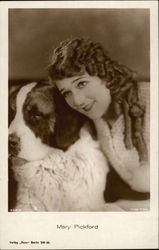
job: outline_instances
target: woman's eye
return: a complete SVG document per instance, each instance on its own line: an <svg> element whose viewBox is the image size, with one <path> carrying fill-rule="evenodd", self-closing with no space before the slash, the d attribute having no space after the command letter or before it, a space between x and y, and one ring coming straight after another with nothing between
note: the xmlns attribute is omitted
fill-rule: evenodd
<svg viewBox="0 0 159 250"><path fill-rule="evenodd" d="M82 81L78 83L77 86L78 88L82 88L87 85L87 82L86 81Z"/></svg>

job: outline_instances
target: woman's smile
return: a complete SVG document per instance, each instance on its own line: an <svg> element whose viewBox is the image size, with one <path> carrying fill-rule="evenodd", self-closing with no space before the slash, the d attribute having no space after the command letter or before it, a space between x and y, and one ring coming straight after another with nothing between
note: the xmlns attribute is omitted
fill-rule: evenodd
<svg viewBox="0 0 159 250"><path fill-rule="evenodd" d="M83 107L83 110L88 111L90 111L93 107L95 103L95 101L92 101L92 102L88 104Z"/></svg>

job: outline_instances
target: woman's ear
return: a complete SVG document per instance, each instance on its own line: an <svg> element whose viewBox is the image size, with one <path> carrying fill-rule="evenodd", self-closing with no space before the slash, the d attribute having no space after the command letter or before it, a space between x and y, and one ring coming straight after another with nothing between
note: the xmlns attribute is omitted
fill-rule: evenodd
<svg viewBox="0 0 159 250"><path fill-rule="evenodd" d="M70 108L61 95L58 90L55 90L54 97L56 114L56 118L55 135L56 147L61 148L59 149L67 150L67 148L71 145L79 138L79 134L80 130L84 123L86 119L85 116Z"/></svg>

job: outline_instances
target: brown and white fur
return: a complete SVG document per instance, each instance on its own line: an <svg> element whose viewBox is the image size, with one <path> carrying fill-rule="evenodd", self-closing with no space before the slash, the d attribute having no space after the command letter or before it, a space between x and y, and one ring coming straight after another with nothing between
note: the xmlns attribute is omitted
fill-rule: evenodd
<svg viewBox="0 0 159 250"><path fill-rule="evenodd" d="M68 107L55 89L49 85L32 83L24 86L20 89L16 97L16 114L9 127L9 153L12 160L12 167L15 178L18 184L18 189L16 197L16 204L14 208L17 211L122 211L117 202L113 204L106 204L104 198L104 192L106 184L106 177L109 171L108 164L100 149L99 144L92 136L87 126L84 125L85 118ZM125 202L123 207L127 206Z"/></svg>
<svg viewBox="0 0 159 250"><path fill-rule="evenodd" d="M83 123L79 116L74 116L67 113L63 106L61 107L62 117L59 113L60 107L55 106L55 91L53 87L45 86L40 87L35 83L31 83L21 88L16 99L16 114L9 127L10 143L10 150L14 156L18 157L21 159L13 158L12 165L15 177L18 183L18 187L17 200L15 209L22 211L82 211L101 210L105 202L103 196L105 185L106 175L108 171L107 163L99 148L98 142L94 140L86 128L81 128ZM65 123L59 132L58 130L58 123ZM61 147L62 149L54 148L53 144L57 147ZM69 138L69 145L66 139ZM79 136L79 139L75 137Z"/></svg>

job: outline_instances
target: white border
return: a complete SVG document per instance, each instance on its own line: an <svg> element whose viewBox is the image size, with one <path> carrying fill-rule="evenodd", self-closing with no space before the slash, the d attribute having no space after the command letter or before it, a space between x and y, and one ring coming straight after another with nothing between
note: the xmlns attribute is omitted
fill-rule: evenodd
<svg viewBox="0 0 159 250"><path fill-rule="evenodd" d="M0 38L1 42L0 51L1 58L0 65L0 73L1 77L0 88L0 101L1 127L0 131L1 139L0 164L1 168L1 185L0 189L1 193L0 197L4 197L1 201L1 238L0 245L1 249L80 249L110 249L114 248L123 249L127 248L131 249L152 248L157 248L158 228L158 173L158 140L157 142L158 134L158 3L155 1L95 1L92 2L88 1L48 1L4 2L0 2ZM114 212L105 213L101 212L97 213L35 213L10 213L6 212L8 199L7 192L7 163L8 147L7 142L8 138L7 133L8 107L8 26L8 8L149 8L151 15L151 93L151 194L151 212L120 213ZM89 231L83 230L59 231L56 228L56 224L99 224L99 230ZM21 248L21 245L9 244L9 241L22 241L39 241L43 240L52 242L50 245L25 245Z"/></svg>
<svg viewBox="0 0 159 250"><path fill-rule="evenodd" d="M2 1L0 5L4 8L51 8L149 8L153 9L153 8L157 10L158 6L157 8L158 4L157 1L7 1L9 2Z"/></svg>

